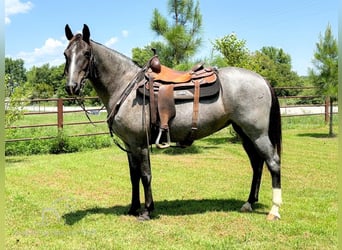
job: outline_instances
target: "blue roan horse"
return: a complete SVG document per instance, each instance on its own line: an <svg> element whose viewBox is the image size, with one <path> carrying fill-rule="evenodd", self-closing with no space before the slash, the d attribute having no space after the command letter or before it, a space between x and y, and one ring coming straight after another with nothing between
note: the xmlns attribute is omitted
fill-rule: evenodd
<svg viewBox="0 0 342 250"><path fill-rule="evenodd" d="M65 72L67 80L66 89L69 94L76 96L80 94L86 79L89 79L106 108L109 115L109 121L110 130L124 142L128 157L132 190L132 199L129 214L134 215L140 214L139 218L148 220L154 208L151 185L152 176L150 163L149 144L151 139L149 99L144 100L143 96L135 89L131 89L132 82L143 70L129 58L90 39L90 32L88 26L84 25L82 33L74 35L68 25L65 25L65 33L69 43L64 53L66 58ZM271 174L273 195L272 201L273 205L267 217L270 220L280 219L279 208L282 202L281 193L280 158L281 148L281 127L279 102L273 90L263 77L253 72L240 68L228 67L217 70L221 85L220 93L214 98L199 100L197 124L197 130L192 136L193 141L210 135L231 124L243 140L243 146L250 160L253 171L253 175L250 193L247 201L240 210L246 212L252 211L252 206L258 199L263 166L265 162ZM171 142L187 141L192 125L193 109L194 105L192 101L175 102L176 115L169 124L171 133ZM143 185L145 198L145 208L140 211L139 185L141 180Z"/></svg>

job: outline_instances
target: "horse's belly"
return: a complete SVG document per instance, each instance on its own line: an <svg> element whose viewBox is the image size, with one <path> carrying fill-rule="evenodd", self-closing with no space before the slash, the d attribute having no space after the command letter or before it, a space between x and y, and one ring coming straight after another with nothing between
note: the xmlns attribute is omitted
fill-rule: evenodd
<svg viewBox="0 0 342 250"><path fill-rule="evenodd" d="M199 139L207 136L219 130L228 125L229 115L224 109L222 104L218 102L201 101L199 105L198 115L198 119L194 119L193 102L180 104L176 105L176 116L171 120L170 125L170 133L172 141L177 142L187 140L193 128L195 128L195 132L193 134L193 139Z"/></svg>

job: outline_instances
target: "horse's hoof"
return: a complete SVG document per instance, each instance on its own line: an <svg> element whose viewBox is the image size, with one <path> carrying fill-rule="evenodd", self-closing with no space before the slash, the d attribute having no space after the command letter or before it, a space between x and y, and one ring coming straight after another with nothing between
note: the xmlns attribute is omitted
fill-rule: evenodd
<svg viewBox="0 0 342 250"><path fill-rule="evenodd" d="M269 213L266 218L268 221L275 221L280 220L280 216L279 216Z"/></svg>
<svg viewBox="0 0 342 250"><path fill-rule="evenodd" d="M158 149L162 149L169 148L171 145L169 143L163 142L164 143L159 144L161 143L156 144L156 146Z"/></svg>
<svg viewBox="0 0 342 250"><path fill-rule="evenodd" d="M240 211L243 212L252 212L253 210L250 203L248 202L247 202L241 207Z"/></svg>
<svg viewBox="0 0 342 250"><path fill-rule="evenodd" d="M141 213L137 218L137 220L143 222L143 221L147 221L151 219L150 215L148 211L145 211Z"/></svg>
<svg viewBox="0 0 342 250"><path fill-rule="evenodd" d="M131 216L137 216L140 214L135 210L129 210L127 214Z"/></svg>

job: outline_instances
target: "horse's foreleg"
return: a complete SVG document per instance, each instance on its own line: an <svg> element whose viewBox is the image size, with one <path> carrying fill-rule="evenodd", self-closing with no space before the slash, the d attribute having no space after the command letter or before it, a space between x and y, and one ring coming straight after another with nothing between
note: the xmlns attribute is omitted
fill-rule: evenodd
<svg viewBox="0 0 342 250"><path fill-rule="evenodd" d="M131 215L138 215L140 220L146 220L150 219L150 215L154 208L154 204L152 195L151 182L152 179L150 163L150 157L148 147L140 150L136 153L128 153L128 157L130 170L130 175L132 187L132 198L131 207L128 213ZM143 185L145 198L145 207L140 216L137 211L141 208L140 201L140 196L139 191L140 179Z"/></svg>
<svg viewBox="0 0 342 250"><path fill-rule="evenodd" d="M151 182L152 178L150 161L150 157L148 148L146 148L142 150L141 174L142 183L144 188L145 202L145 208L141 215L139 217L140 220L149 220L150 218L151 213L154 209L154 204L152 194Z"/></svg>
<svg viewBox="0 0 342 250"><path fill-rule="evenodd" d="M132 193L131 206L128 212L128 214L136 216L137 214L138 216L138 211L141 207L140 202L140 198L139 189L141 174L139 160L130 153L128 153L128 157L130 173L130 177L132 188Z"/></svg>

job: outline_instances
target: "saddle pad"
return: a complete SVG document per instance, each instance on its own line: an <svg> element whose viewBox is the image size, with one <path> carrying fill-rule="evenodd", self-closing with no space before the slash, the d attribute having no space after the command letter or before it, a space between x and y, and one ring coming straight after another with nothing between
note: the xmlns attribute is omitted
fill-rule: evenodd
<svg viewBox="0 0 342 250"><path fill-rule="evenodd" d="M220 82L218 76L216 81L212 83L208 83L200 86L200 98L209 98L214 96L218 94L220 89ZM183 87L177 87L174 91L174 99L177 100L193 100L194 98L194 87L185 86ZM142 94L143 96L144 92L144 86L145 86L145 95L149 97L149 92L147 88L146 87L148 85L148 81L145 82L145 83L141 85L138 89L138 93ZM155 92L159 91L158 90L158 85L156 85L155 88Z"/></svg>

